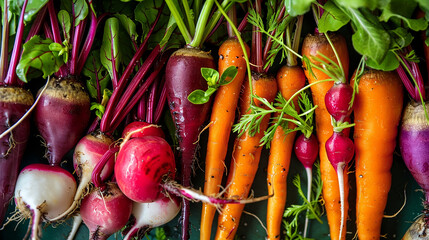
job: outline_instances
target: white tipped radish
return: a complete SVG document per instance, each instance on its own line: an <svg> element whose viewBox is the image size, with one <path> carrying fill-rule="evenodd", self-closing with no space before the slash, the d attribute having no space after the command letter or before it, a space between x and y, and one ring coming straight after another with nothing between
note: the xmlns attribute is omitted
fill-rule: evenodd
<svg viewBox="0 0 429 240"><path fill-rule="evenodd" d="M169 222L176 217L180 210L180 202L177 197L171 196L172 198L168 197L164 197L154 202L150 203L140 203L134 202L133 205L132 215L135 217L135 221L133 225L125 236L123 240L128 240L132 238L136 235L145 234L149 229L157 227L165 224Z"/></svg>
<svg viewBox="0 0 429 240"><path fill-rule="evenodd" d="M73 164L80 181L72 204L67 210L53 220L54 221L64 218L68 216L74 212L78 207L82 198L83 198L88 191L88 188L91 181L92 172L99 161L103 157L104 153L108 151L110 146L113 142L113 139L100 132L95 132L87 135L79 141L75 148L73 159ZM114 162L110 160L105 166L101 174L101 178L105 179L111 175L113 171L114 166Z"/></svg>
<svg viewBox="0 0 429 240"><path fill-rule="evenodd" d="M73 223L72 228L67 238L67 240L73 240L75 237L82 222L82 218L80 214L78 214L73 217Z"/></svg>
<svg viewBox="0 0 429 240"><path fill-rule="evenodd" d="M63 169L57 166L52 166L41 164L33 164L24 168L19 175L15 189L15 202L21 216L25 218L31 218L31 239L34 240L39 239L40 232L39 234L40 223L42 218L48 221L53 219L65 211L72 203L74 195L76 191L76 181L70 173Z"/></svg>
<svg viewBox="0 0 429 240"><path fill-rule="evenodd" d="M125 196L120 190L115 183L108 183L103 191L96 189L84 198L81 203L80 212L83 221L90 231L90 240L105 240L114 233L118 231L126 225L131 215L132 209L132 201Z"/></svg>

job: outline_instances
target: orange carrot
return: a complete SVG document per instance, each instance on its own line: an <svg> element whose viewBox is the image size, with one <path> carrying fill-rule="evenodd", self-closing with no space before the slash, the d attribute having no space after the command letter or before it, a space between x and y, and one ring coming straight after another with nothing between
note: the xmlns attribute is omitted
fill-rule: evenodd
<svg viewBox="0 0 429 240"><path fill-rule="evenodd" d="M243 52L239 42L236 38L231 38L223 42L219 50L219 60L218 67L220 76L229 66L236 66L238 71L236 76L232 82L226 85L222 85L218 90L215 98L211 116L211 121L210 125L205 166L205 176L204 195L218 195L224 171L224 162L228 147L228 142L231 130L234 120L241 87L246 74L246 62L243 56ZM200 240L210 240L212 224L216 208L208 204L203 204L202 214L201 218L200 235Z"/></svg>
<svg viewBox="0 0 429 240"><path fill-rule="evenodd" d="M382 220L391 184L391 173L390 171L393 160L393 154L396 144L397 129L400 122L403 103L403 87L400 79L396 72L386 72L375 70L366 70L360 79L358 87L359 91L355 98L354 117L355 121L354 134L356 170L357 200L356 204L357 208L357 224L358 238L361 240L380 239L380 233Z"/></svg>
<svg viewBox="0 0 429 240"><path fill-rule="evenodd" d="M291 155L296 132L289 133L285 136L284 130L280 125L276 130L274 137L271 142L270 154L268 162L267 175L268 193L273 196L268 199L267 212L267 228L268 234L267 239L280 239L281 228L282 220L286 202L287 190L287 177L289 169ZM293 94L303 87L305 84L305 76L302 68L295 66L284 66L277 72L277 83L282 96L286 99L291 98ZM296 96L293 101L295 107L299 112L298 99ZM295 124L289 123L288 128L295 128Z"/></svg>
<svg viewBox="0 0 429 240"><path fill-rule="evenodd" d="M343 217L347 219L348 204L347 201L344 202L345 216L341 216L341 212L339 186L336 171L328 160L325 145L326 141L332 136L333 132L330 115L326 109L325 102L325 96L327 91L332 87L334 82L324 82L313 85L311 89L314 105L318 106L315 111L316 131L319 142L319 152L321 175L323 183L323 198L325 202L325 206L332 240L337 240L340 231L341 219ZM304 40L302 48L302 55L307 56L312 63L321 67L321 63L315 59L315 57L323 59L320 53L338 64L333 50L325 36L320 34L307 35ZM338 54L346 76L348 76L349 63L349 59L346 41L341 35L335 34L330 34L329 36ZM310 72L304 61L304 70L307 78L310 84L331 78L321 71L313 67ZM346 173L344 176L345 200L348 196L348 178ZM344 221L343 230L341 239L345 239L345 229L346 221Z"/></svg>
<svg viewBox="0 0 429 240"><path fill-rule="evenodd" d="M260 140L264 134L264 130L267 128L270 116L266 115L262 121L259 132L252 136L246 131L242 136L236 139L233 152L230 169L228 176L227 185L226 198L230 198L243 199L248 197L258 166L262 148L260 145ZM215 239L220 240L234 239L239 223L244 206L243 204L226 204L222 210L222 214L219 216L216 237ZM253 74L252 79L252 83L253 93L258 96L266 99L270 102L274 101L277 91L277 84L274 77L270 77L263 74ZM241 111L245 111L249 108L250 100L250 88L249 84L245 84L243 95L240 101L240 107ZM255 101L256 105L263 107L263 103Z"/></svg>

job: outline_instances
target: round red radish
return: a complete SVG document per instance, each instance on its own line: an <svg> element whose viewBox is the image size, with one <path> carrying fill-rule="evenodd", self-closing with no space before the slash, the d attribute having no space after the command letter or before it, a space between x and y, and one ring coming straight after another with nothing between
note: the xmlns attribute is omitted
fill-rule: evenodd
<svg viewBox="0 0 429 240"><path fill-rule="evenodd" d="M90 231L90 239L97 240L103 240L107 238L124 227L128 221L130 217L132 209L132 201L125 196L119 189L115 183L109 183L104 191L101 192L99 189L95 189L92 193L86 196L82 201L80 209L80 213L83 221Z"/></svg>
<svg viewBox="0 0 429 240"><path fill-rule="evenodd" d="M43 164L31 164L23 169L20 173L18 177L15 189L15 203L23 217L31 217L32 231L32 239L38 239L41 218L45 219L49 221L58 216L69 208L73 201L73 197L76 191L76 182L74 178L70 173L58 166L51 166Z"/></svg>
<svg viewBox="0 0 429 240"><path fill-rule="evenodd" d="M35 121L37 127L46 144L50 165L59 165L66 153L71 150L85 133L85 131L88 126L90 118L90 101L89 96L80 82L73 78L67 78L63 79L51 79L46 89L42 95L34 111Z"/></svg>
<svg viewBox="0 0 429 240"><path fill-rule="evenodd" d="M168 143L162 138L154 136L148 136L140 138L134 138L127 141L121 148L117 156L114 173L119 187L126 196L136 202L152 202L163 196L161 184L164 178L174 179L175 175L175 162L173 152Z"/></svg>
<svg viewBox="0 0 429 240"><path fill-rule="evenodd" d="M122 136L122 138L124 138L130 133L134 132L131 136L130 138L137 138L147 136L157 136L163 138L165 137L164 133L160 127L156 125L145 122L140 121L136 121L131 123L127 125L123 131Z"/></svg>
<svg viewBox="0 0 429 240"><path fill-rule="evenodd" d="M344 119L350 115L352 111L352 107L350 107L350 103L352 99L353 95L353 89L350 85L343 83L335 83L328 91L325 96L325 103L327 110L333 117L336 121L340 122L344 121Z"/></svg>
<svg viewBox="0 0 429 240"><path fill-rule="evenodd" d="M352 140L346 136L341 132L334 132L332 136L328 139L325 146L326 148L328 158L335 170L339 166L337 165L342 164L346 165L352 160L354 153L354 144Z"/></svg>
<svg viewBox="0 0 429 240"><path fill-rule="evenodd" d="M313 165L318 155L319 147L318 141L314 134L310 135L310 137L306 138L304 134L302 134L296 139L295 143L295 147L294 150L295 154L300 162L304 165L305 168L312 168Z"/></svg>

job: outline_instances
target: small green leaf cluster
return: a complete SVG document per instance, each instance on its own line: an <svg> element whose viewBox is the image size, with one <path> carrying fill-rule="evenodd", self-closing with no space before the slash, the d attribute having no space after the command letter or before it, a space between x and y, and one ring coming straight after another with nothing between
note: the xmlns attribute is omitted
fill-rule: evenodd
<svg viewBox="0 0 429 240"><path fill-rule="evenodd" d="M202 104L207 103L210 99L211 95L213 95L220 86L226 85L233 81L238 72L236 66L230 66L225 70L219 78L219 72L214 69L210 68L201 68L201 73L203 77L207 82L208 88L206 91L199 89L195 90L188 95L188 99L191 103L196 104Z"/></svg>

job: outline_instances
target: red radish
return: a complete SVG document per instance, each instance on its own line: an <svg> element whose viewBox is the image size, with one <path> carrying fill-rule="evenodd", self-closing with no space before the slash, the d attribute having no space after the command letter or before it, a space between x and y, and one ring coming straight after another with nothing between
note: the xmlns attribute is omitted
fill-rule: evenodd
<svg viewBox="0 0 429 240"><path fill-rule="evenodd" d="M20 173L18 177L15 189L15 204L19 210L18 214L25 218L31 218L31 232L32 230L31 239L34 240L39 239L39 231L41 218L49 221L64 212L72 203L74 195L76 191L76 182L73 176L65 170L57 166L51 166L43 164L31 164L24 168Z"/></svg>
<svg viewBox="0 0 429 240"><path fill-rule="evenodd" d="M146 136L141 138L133 138L129 140L123 145L118 153L114 171L116 180L121 191L130 199L137 202L151 202L159 199L162 195L162 188L161 184L164 179L174 179L175 175L175 164L173 151L167 142L162 138L154 136Z"/></svg>
<svg viewBox="0 0 429 240"><path fill-rule="evenodd" d="M124 237L124 240L128 240L132 238L137 235L138 238L141 234L143 235L152 228L154 228L165 224L169 222L179 213L180 209L180 202L177 197L173 196L167 197L165 196L154 202L150 203L140 203L134 202L133 205L132 215L134 216L135 222Z"/></svg>
<svg viewBox="0 0 429 240"><path fill-rule="evenodd" d="M176 133L179 143L181 184L185 187L191 186L191 175L197 142L201 127L208 117L210 103L200 104L194 104L188 101L188 95L196 89L207 90L207 84L201 73L201 67L211 68L215 68L214 60L209 53L193 48L182 48L173 53L167 63L165 76L167 91L167 99L176 129ZM189 200L183 199L182 208L182 215L184 220L182 236L185 240L188 234L187 231L190 212Z"/></svg>
<svg viewBox="0 0 429 240"><path fill-rule="evenodd" d="M127 125L123 131L122 136L122 138L125 138L128 134L133 132L133 134L128 137L133 138L138 138L146 136L157 136L163 138L165 137L164 133L160 127L160 126L152 124L150 124L146 122L139 121L135 121Z"/></svg>
<svg viewBox="0 0 429 240"><path fill-rule="evenodd" d="M80 213L83 221L90 231L90 240L104 240L125 226L129 219L132 211L132 201L125 196L120 190L115 183L109 183L104 191L100 191L96 189L90 194L83 199L80 209Z"/></svg>
<svg viewBox="0 0 429 240"><path fill-rule="evenodd" d="M0 224L2 223L14 191L16 180L19 172L19 168L24 152L30 132L30 119L26 118L10 133L1 138L0 139L0 184L2 193L0 196ZM18 87L0 87L0 133L4 132L20 119L28 110L34 101L32 94L28 91Z"/></svg>
<svg viewBox="0 0 429 240"><path fill-rule="evenodd" d="M319 144L317 139L315 135L311 133L310 137L307 137L302 133L295 142L295 146L294 151L297 158L302 163L305 168L307 176L307 197L308 201L311 201L312 177L312 169L314 162L315 162L319 152ZM304 233L303 235L305 239L307 234L308 222L308 218L306 215L304 227Z"/></svg>
<svg viewBox="0 0 429 240"><path fill-rule="evenodd" d="M52 165L59 165L66 153L72 149L84 134L89 123L90 115L90 99L88 94L81 83L73 78L61 79L52 78L48 86L35 109L35 122L37 127L47 146L47 153L49 157L49 163Z"/></svg>
<svg viewBox="0 0 429 240"><path fill-rule="evenodd" d="M349 84L343 83L335 83L329 90L325 95L325 99L326 107L328 111L337 122L342 122L348 117L349 117L352 111L352 107L350 107L350 102L352 101L353 93L353 88Z"/></svg>
<svg viewBox="0 0 429 240"><path fill-rule="evenodd" d="M344 173L346 165L352 160L354 153L354 145L353 141L341 132L333 132L333 135L327 140L325 145L328 159L334 168L336 170L339 184L340 195L341 207L341 222L339 234L339 239L341 238L345 219L345 214L344 203L345 199L344 184Z"/></svg>
<svg viewBox="0 0 429 240"><path fill-rule="evenodd" d="M67 216L73 213L75 209L77 209L80 202L83 197L88 190L94 168L111 146L113 142L113 139L100 132L95 132L87 135L79 141L75 148L73 157L73 161L74 167L79 178L79 184L72 204L69 209L53 220L58 220ZM101 173L101 179L107 179L113 173L114 165L114 161L110 161L104 165L103 171Z"/></svg>

